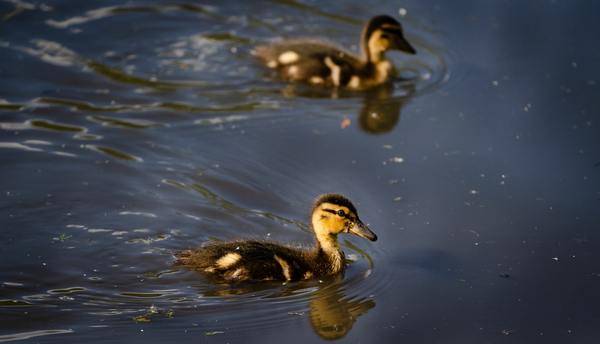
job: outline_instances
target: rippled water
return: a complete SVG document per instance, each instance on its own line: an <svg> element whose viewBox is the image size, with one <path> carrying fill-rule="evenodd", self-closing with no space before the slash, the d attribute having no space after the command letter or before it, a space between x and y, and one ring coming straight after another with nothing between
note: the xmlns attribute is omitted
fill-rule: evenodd
<svg viewBox="0 0 600 344"><path fill-rule="evenodd" d="M598 5L591 2L481 3L424 4L418 1L321 3L288 1L199 3L50 1L43 2L0 1L0 287L0 340L99 342L147 341L300 342L342 338L351 342L523 342L594 343L599 336L600 238L600 181L599 78ZM344 237L343 246L352 263L344 276L328 280L282 284L214 285L199 274L174 267L172 253L214 239L253 238L302 243L313 241L307 222L312 198L325 191L347 194L381 240L375 243ZM362 93L319 91L278 82L248 54L254 45L282 37L322 35L355 50L361 23L372 15L401 12L408 38L420 52L417 56L392 55L404 76L391 87Z"/></svg>

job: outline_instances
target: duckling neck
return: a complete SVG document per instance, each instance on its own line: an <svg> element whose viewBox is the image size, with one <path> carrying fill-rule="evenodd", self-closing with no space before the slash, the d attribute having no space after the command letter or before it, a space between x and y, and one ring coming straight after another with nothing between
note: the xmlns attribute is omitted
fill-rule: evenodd
<svg viewBox="0 0 600 344"><path fill-rule="evenodd" d="M378 45L372 36L368 36L365 28L361 36L361 47L363 67L363 73L368 76L372 83L377 84L383 83L389 80L389 78L393 76L395 72L393 64L385 57L386 49Z"/></svg>
<svg viewBox="0 0 600 344"><path fill-rule="evenodd" d="M382 83L386 81L394 74L394 70L393 66L389 60L385 57L385 53L382 51L374 51L365 44L363 47L363 65L364 73L370 76L375 83Z"/></svg>
<svg viewBox="0 0 600 344"><path fill-rule="evenodd" d="M326 234L321 236L317 235L317 241L315 251L314 253L315 265L319 266L322 273L325 274L335 274L341 272L344 268L344 254L337 241L337 235L331 234Z"/></svg>
<svg viewBox="0 0 600 344"><path fill-rule="evenodd" d="M380 48L374 42L370 36L367 36L367 32L363 32L361 36L360 48L362 55L363 62L366 64L377 64L382 61L386 61L385 54L385 50Z"/></svg>

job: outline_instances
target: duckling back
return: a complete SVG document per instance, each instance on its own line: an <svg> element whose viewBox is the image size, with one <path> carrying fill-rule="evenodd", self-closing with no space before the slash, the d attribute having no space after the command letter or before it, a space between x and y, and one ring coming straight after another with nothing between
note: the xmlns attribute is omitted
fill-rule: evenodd
<svg viewBox="0 0 600 344"><path fill-rule="evenodd" d="M244 242L212 243L197 250L187 250L178 254L176 264L190 267L215 277L230 281L261 280L265 281L272 280L299 280L312 277L309 265L305 253L299 250L267 242L253 241L242 241Z"/></svg>
<svg viewBox="0 0 600 344"><path fill-rule="evenodd" d="M294 39L257 47L254 51L254 55L260 58L266 66L277 71L284 80L298 82L305 82L316 85L335 86L347 86L352 82L352 77L360 71L363 64L358 58L338 47L318 40L306 39Z"/></svg>

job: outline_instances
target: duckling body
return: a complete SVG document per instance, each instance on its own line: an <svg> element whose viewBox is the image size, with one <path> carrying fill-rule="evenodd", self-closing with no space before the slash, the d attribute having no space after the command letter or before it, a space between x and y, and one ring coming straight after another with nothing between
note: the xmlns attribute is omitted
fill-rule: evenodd
<svg viewBox="0 0 600 344"><path fill-rule="evenodd" d="M321 196L316 202L312 214L312 223L316 239L315 247L308 249L288 246L270 242L254 241L238 241L223 243L210 243L197 250L188 250L178 253L176 264L184 265L209 275L223 279L227 281L270 280L294 281L311 279L341 273L345 267L344 255L337 242L337 234L342 233L351 233L374 241L377 237L360 220L352 203L343 196L331 194Z"/></svg>
<svg viewBox="0 0 600 344"><path fill-rule="evenodd" d="M257 280L287 280L294 281L312 278L316 276L335 274L341 271L344 257L342 252L337 258L322 254L316 250L304 251L298 248L290 247L271 242L253 241L236 241L238 242L218 243L208 244L199 250L182 252L179 256L179 261L196 269L230 281Z"/></svg>
<svg viewBox="0 0 600 344"><path fill-rule="evenodd" d="M357 56L341 48L318 39L296 39L286 40L269 45L258 46L253 53L258 57L270 68L275 69L284 80L294 82L300 82L331 87L339 87L359 90L368 88L388 82L395 74L395 69L393 65L385 56L385 52L392 49L401 50L410 54L417 53L404 37L401 25L394 18L387 16L376 16L365 25L361 37L361 46L362 56Z"/></svg>

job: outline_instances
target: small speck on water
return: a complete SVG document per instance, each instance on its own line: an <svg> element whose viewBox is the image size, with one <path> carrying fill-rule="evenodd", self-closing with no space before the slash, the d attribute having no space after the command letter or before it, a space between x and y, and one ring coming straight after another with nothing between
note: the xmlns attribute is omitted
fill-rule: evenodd
<svg viewBox="0 0 600 344"><path fill-rule="evenodd" d="M401 17L402 17L406 16L408 12L407 9L400 7L402 8L399 8L398 12Z"/></svg>
<svg viewBox="0 0 600 344"><path fill-rule="evenodd" d="M504 335L507 336L515 332L513 331L515 330L508 329L504 329L500 332Z"/></svg>

